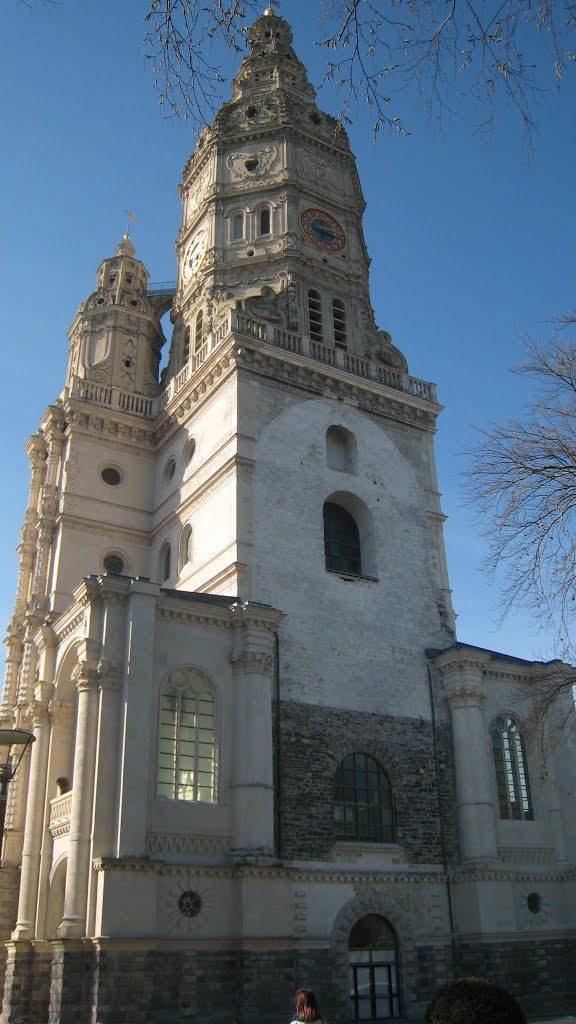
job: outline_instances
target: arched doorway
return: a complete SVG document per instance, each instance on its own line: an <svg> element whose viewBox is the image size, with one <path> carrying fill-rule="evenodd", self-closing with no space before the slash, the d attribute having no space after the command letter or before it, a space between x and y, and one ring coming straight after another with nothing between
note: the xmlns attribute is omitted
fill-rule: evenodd
<svg viewBox="0 0 576 1024"><path fill-rule="evenodd" d="M389 923L378 914L368 914L357 921L350 932L349 941L350 990L353 1018L359 1021L379 1021L400 1017L400 996L396 937Z"/></svg>

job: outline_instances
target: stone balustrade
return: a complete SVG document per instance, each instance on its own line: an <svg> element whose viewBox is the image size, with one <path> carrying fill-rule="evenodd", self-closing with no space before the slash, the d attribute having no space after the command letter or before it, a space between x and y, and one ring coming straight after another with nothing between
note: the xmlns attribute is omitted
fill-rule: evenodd
<svg viewBox="0 0 576 1024"><path fill-rule="evenodd" d="M252 319L241 311L230 310L225 319L216 329L206 335L200 348L191 355L187 365L174 376L162 393L155 397L137 395L115 387L75 378L71 391L71 396L147 418L154 418L166 407L202 365L211 353L221 346L231 335L235 334L269 344L287 351L341 370L353 375L411 395L428 402L437 402L435 385L390 367L342 349L335 348L291 331Z"/></svg>

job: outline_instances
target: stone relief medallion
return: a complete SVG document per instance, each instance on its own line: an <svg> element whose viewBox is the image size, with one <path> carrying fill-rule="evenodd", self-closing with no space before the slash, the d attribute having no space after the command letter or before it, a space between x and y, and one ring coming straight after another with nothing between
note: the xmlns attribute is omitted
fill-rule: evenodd
<svg viewBox="0 0 576 1024"><path fill-rule="evenodd" d="M206 920L214 906L214 892L201 884L202 880L182 877L180 880L172 879L165 900L165 912L168 923L167 930L168 934L189 934L203 929L206 924Z"/></svg>
<svg viewBox="0 0 576 1024"><path fill-rule="evenodd" d="M226 163L233 180L243 180L265 176L269 173L276 156L276 149L272 145L253 152L239 152L231 153L227 158Z"/></svg>
<svg viewBox="0 0 576 1024"><path fill-rule="evenodd" d="M303 151L299 154L298 163L298 170L309 181L326 188L336 189L338 185L338 176L336 168L327 162L326 158L320 154L312 151Z"/></svg>
<svg viewBox="0 0 576 1024"><path fill-rule="evenodd" d="M347 239L344 230L338 222L327 212L317 208L307 208L300 213L300 225L303 233L309 242L321 250L331 252L339 252L345 247Z"/></svg>

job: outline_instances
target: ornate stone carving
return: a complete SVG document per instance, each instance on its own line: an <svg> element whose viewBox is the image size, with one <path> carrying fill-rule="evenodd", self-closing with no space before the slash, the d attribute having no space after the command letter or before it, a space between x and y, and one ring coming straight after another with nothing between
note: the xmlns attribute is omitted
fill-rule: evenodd
<svg viewBox="0 0 576 1024"><path fill-rule="evenodd" d="M273 661L272 656L261 652L243 651L233 655L231 660L235 666L248 673L256 672L268 676L271 674Z"/></svg>
<svg viewBox="0 0 576 1024"><path fill-rule="evenodd" d="M230 851L231 841L229 837L217 837L186 833L164 833L150 832L146 834L145 849L147 854L164 858L188 856L189 857L199 857L220 858L228 855Z"/></svg>
<svg viewBox="0 0 576 1024"><path fill-rule="evenodd" d="M253 151L239 151L231 153L227 158L226 164L231 173L232 181L248 181L251 188L252 179L264 177L270 172L276 156L276 148L272 145Z"/></svg>

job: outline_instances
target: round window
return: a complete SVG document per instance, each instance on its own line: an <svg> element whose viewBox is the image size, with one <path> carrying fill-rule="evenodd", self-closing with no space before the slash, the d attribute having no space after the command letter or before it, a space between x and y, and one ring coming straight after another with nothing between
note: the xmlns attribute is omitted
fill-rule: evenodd
<svg viewBox="0 0 576 1024"><path fill-rule="evenodd" d="M166 464L164 471L164 479L167 483L173 478L175 473L176 465L175 458L171 457Z"/></svg>
<svg viewBox="0 0 576 1024"><path fill-rule="evenodd" d="M196 442L194 438L190 438L186 444L184 448L183 455L183 461L184 465L188 465L192 461L195 451Z"/></svg>
<svg viewBox="0 0 576 1024"><path fill-rule="evenodd" d="M540 895L535 892L531 892L527 897L527 905L530 912L534 914L538 914L540 912L542 903Z"/></svg>
<svg viewBox="0 0 576 1024"><path fill-rule="evenodd" d="M245 161L245 169L250 173L254 173L259 165L259 160L256 158Z"/></svg>
<svg viewBox="0 0 576 1024"><path fill-rule="evenodd" d="M190 918L197 916L200 912L202 905L202 900L198 893L191 890L187 890L182 893L178 900L178 909L183 916Z"/></svg>
<svg viewBox="0 0 576 1024"><path fill-rule="evenodd" d="M120 484L122 479L122 475L118 469L109 465L102 470L101 475L102 480L107 484L111 486L116 486Z"/></svg>
<svg viewBox="0 0 576 1024"><path fill-rule="evenodd" d="M104 558L103 563L106 572L110 574L122 574L124 569L124 564L123 560L119 555L113 554L109 554Z"/></svg>

